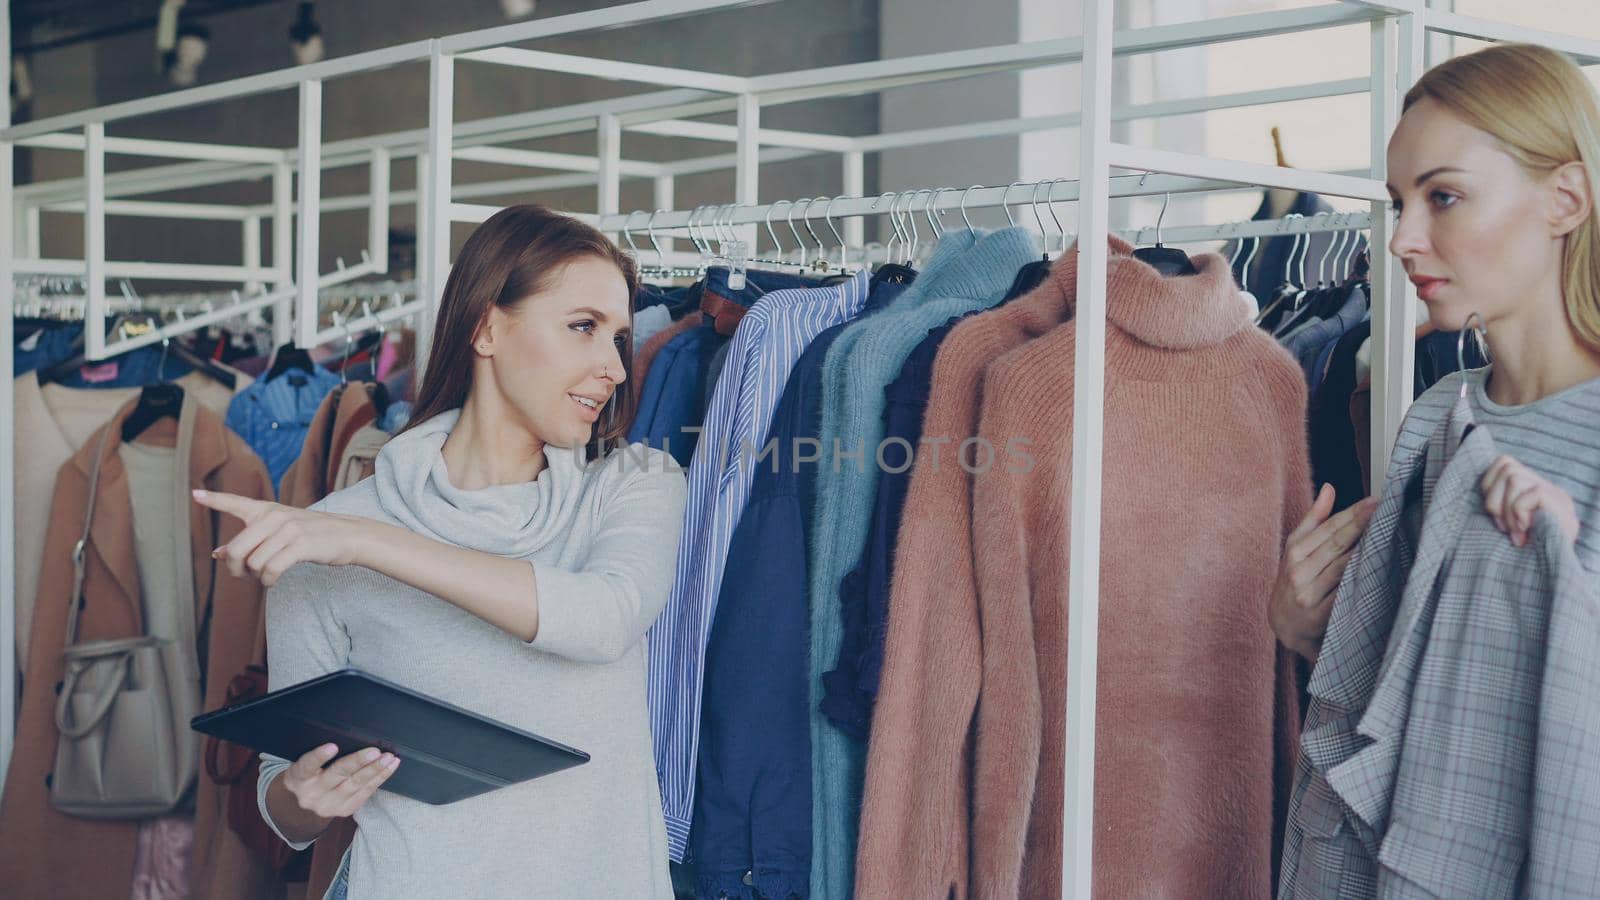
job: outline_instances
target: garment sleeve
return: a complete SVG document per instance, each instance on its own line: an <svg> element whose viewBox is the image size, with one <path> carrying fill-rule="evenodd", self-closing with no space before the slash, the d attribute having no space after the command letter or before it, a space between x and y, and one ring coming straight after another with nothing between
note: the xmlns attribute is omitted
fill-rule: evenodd
<svg viewBox="0 0 1600 900"><path fill-rule="evenodd" d="M856 896L865 899L967 895L970 730L980 685L980 635L970 539L970 487L951 444L917 453L895 552L883 670L871 728L856 866ZM930 420L925 433L953 433Z"/></svg>
<svg viewBox="0 0 1600 900"><path fill-rule="evenodd" d="M344 667L349 659L350 644L348 632L335 615L326 590L318 590L330 576L330 570L323 566L300 564L287 572L267 593L266 610L269 669L269 689L273 691L304 682ZM288 840L270 814L266 800L270 782L289 767L292 762L263 752L258 776L258 805L263 819L284 842L296 850L303 850L314 842L295 843Z"/></svg>
<svg viewBox="0 0 1600 900"><path fill-rule="evenodd" d="M686 480L654 454L645 471L632 473L608 502L586 559L577 570L533 562L540 624L530 647L580 662L605 664L619 659L642 638L661 612L671 590L687 494Z"/></svg>

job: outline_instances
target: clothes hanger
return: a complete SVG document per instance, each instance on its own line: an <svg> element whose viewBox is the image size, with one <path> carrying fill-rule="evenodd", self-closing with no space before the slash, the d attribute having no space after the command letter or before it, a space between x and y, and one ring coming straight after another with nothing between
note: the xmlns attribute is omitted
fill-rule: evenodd
<svg viewBox="0 0 1600 900"><path fill-rule="evenodd" d="M122 442L131 442L158 420L169 416L177 420L180 414L184 397L183 388L165 379L165 366L168 350L172 342L170 336L162 339L162 352L158 363L156 383L145 385L141 390L139 400L134 408L124 420L121 427Z"/></svg>
<svg viewBox="0 0 1600 900"><path fill-rule="evenodd" d="M971 190L983 187L984 186L975 184L968 187L962 194L960 205L960 213L963 221L969 233L975 234L976 230L968 217L966 208L967 196Z"/></svg>
<svg viewBox="0 0 1600 900"><path fill-rule="evenodd" d="M1187 254L1180 249L1163 247L1161 239L1161 227L1171 196L1169 191L1165 196L1162 208L1156 224L1156 241L1154 247L1142 247L1132 252L1135 258L1155 268L1157 272L1166 277L1193 275L1199 273Z"/></svg>
<svg viewBox="0 0 1600 900"><path fill-rule="evenodd" d="M1270 332L1286 309L1284 305L1296 293L1290 282L1293 255L1299 243L1300 235L1296 234L1295 243L1285 261L1283 280L1274 293L1274 297L1265 307L1257 317L1257 325ZM1283 217L1281 228L1287 228L1291 219L1304 218L1302 214L1290 213ZM1247 260L1247 271L1251 261Z"/></svg>

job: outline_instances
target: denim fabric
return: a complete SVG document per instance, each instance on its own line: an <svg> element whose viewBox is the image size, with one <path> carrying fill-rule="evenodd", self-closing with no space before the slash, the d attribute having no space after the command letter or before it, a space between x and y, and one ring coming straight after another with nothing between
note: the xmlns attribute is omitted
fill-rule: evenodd
<svg viewBox="0 0 1600 900"><path fill-rule="evenodd" d="M628 436L629 443L641 441L653 448L665 450L682 466L688 466L698 441L698 432L691 430L699 427L702 420L702 378L711 356L726 340L709 327L699 327L677 336L664 346L651 366L641 398L640 410Z"/></svg>
<svg viewBox="0 0 1600 900"><path fill-rule="evenodd" d="M768 433L778 452L756 469L748 500L733 534L706 650L698 757L698 781L690 840L697 873L699 897L786 900L807 895L811 862L811 773L806 675L808 613L807 540L816 462L822 455L814 445L821 428L821 373L828 349L848 323L827 328L814 338L792 368ZM865 315L875 314L908 285L886 281L871 290Z"/></svg>
<svg viewBox="0 0 1600 900"><path fill-rule="evenodd" d="M822 713L845 732L863 740L867 739L881 672L886 636L893 553L898 536L901 514L911 477L911 463L922 436L922 422L930 394L933 369L939 346L960 321L983 310L959 315L928 331L928 336L914 349L894 381L885 388L885 442L901 437L913 451L909 455L898 442L885 447L883 458L885 467L878 481L867 544L857 565L841 579L840 594L845 633L836 669L824 674Z"/></svg>
<svg viewBox="0 0 1600 900"><path fill-rule="evenodd" d="M350 859L350 850L348 847L342 857L336 873L324 895L323 900L346 900L348 894Z"/></svg>
<svg viewBox="0 0 1600 900"><path fill-rule="evenodd" d="M39 323L25 324L20 321L15 323L13 377L44 368L74 355L73 343L81 332L81 326L62 326L57 323Z"/></svg>
<svg viewBox="0 0 1600 900"><path fill-rule="evenodd" d="M227 426L246 441L267 466L275 492L283 475L298 457L316 411L328 393L341 382L340 376L319 367L312 373L292 369L269 381L257 381L235 396L229 407L226 419Z"/></svg>
<svg viewBox="0 0 1600 900"><path fill-rule="evenodd" d="M646 378L638 414L627 438L631 442L641 441L654 448L667 450L681 466L689 466L699 433L687 429L701 427L707 401L720 370L714 366L719 350L728 342L728 336L717 333L708 314L702 326L674 338L659 353ZM708 269L699 294L712 294L747 309L768 291L819 286L816 280L779 272L747 271L745 288L736 291L727 287L729 271L719 266Z"/></svg>
<svg viewBox="0 0 1600 900"><path fill-rule="evenodd" d="M144 347L119 355L112 359L77 370L60 379L58 384L77 389L100 389L138 387L162 381L174 380L192 372L194 368L170 351L163 361L161 348L157 345ZM41 333L20 327L16 331L23 339L14 343L14 377L29 371L42 370L78 355L82 350L73 346L83 333L81 325L48 328Z"/></svg>

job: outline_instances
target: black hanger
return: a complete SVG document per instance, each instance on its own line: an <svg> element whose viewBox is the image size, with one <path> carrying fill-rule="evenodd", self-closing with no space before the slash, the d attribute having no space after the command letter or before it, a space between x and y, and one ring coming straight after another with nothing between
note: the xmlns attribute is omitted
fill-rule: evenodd
<svg viewBox="0 0 1600 900"><path fill-rule="evenodd" d="M167 354L174 342L169 338L162 341L161 358L157 368L158 382L146 385L142 388L138 403L123 423L121 431L123 442L132 441L152 424L162 418L169 416L175 419L179 417L184 397L183 389L166 379L164 373Z"/></svg>
<svg viewBox="0 0 1600 900"><path fill-rule="evenodd" d="M184 397L183 389L174 383L168 382L148 385L143 388L137 405L123 422L121 432L123 442L132 441L152 424L164 417L170 416L175 419L179 417Z"/></svg>
<svg viewBox="0 0 1600 900"><path fill-rule="evenodd" d="M914 282L917 275L916 270L908 266L891 262L879 266L875 271L870 282L869 288L875 288L880 284L885 283L902 284Z"/></svg>
<svg viewBox="0 0 1600 900"><path fill-rule="evenodd" d="M1029 292L1040 285L1048 277L1050 269L1050 262L1047 256L1039 260L1033 260L1023 266L1018 272L1011 287L1006 294L1003 302L1008 302Z"/></svg>
<svg viewBox="0 0 1600 900"><path fill-rule="evenodd" d="M1135 258L1155 268L1164 277L1185 276L1199 273L1187 254L1180 249L1163 247L1160 235L1161 222L1171 197L1168 193L1156 225L1156 246L1136 249L1132 254Z"/></svg>
<svg viewBox="0 0 1600 900"><path fill-rule="evenodd" d="M265 381L271 381L291 369L298 369L308 374L315 372L315 365L307 351L296 346L294 342L290 341L278 348L271 365L265 376Z"/></svg>

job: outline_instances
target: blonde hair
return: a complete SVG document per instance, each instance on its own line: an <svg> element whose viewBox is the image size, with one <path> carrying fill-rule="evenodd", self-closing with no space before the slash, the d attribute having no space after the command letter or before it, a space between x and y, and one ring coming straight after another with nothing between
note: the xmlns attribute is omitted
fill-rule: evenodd
<svg viewBox="0 0 1600 900"><path fill-rule="evenodd" d="M1543 175L1574 161L1582 164L1590 186L1592 207L1588 219L1565 237L1562 280L1568 317L1579 338L1591 347L1600 350L1600 195L1600 110L1595 91L1580 68L1560 52L1536 44L1506 43L1448 60L1425 73L1405 96L1403 110L1429 96L1468 124L1493 136L1528 172Z"/></svg>

